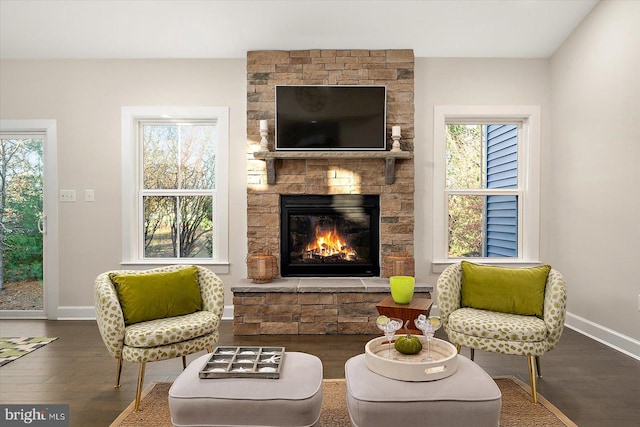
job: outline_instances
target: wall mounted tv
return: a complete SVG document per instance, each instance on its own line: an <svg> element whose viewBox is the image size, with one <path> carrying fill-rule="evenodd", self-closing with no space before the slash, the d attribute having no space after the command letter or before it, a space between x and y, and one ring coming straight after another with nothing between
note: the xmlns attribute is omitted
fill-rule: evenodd
<svg viewBox="0 0 640 427"><path fill-rule="evenodd" d="M302 151L307 150L324 151L341 150L345 151L386 150L386 86L356 86L310 85L288 86L282 85L275 88L276 123L275 142L276 150L291 150Z"/></svg>

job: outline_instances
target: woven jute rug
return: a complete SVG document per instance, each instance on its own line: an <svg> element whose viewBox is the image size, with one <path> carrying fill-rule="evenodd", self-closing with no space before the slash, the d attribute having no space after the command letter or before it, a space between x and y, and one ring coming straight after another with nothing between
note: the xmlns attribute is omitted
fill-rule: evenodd
<svg viewBox="0 0 640 427"><path fill-rule="evenodd" d="M0 340L0 367L29 353L57 339L57 337L2 337Z"/></svg>
<svg viewBox="0 0 640 427"><path fill-rule="evenodd" d="M494 378L502 393L502 407L500 419L500 427L550 427L559 426L578 427L572 422L554 406L538 393L538 404L532 404L528 385L513 377ZM172 427L168 401L168 393L171 383L165 382L156 382L149 385L143 392L139 413L133 413L134 402L130 404L111 425L111 427ZM323 380L323 401L320 425L324 427L347 427L351 425L346 402L346 388L344 379Z"/></svg>

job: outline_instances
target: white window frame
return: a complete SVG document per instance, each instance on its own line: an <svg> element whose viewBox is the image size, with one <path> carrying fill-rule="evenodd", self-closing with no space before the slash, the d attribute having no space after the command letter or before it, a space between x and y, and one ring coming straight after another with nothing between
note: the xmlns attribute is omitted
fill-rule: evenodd
<svg viewBox="0 0 640 427"><path fill-rule="evenodd" d="M540 194L540 106L434 106L434 132L433 229L433 251L432 272L437 273L442 272L447 266L463 259L478 263L509 266L530 266L539 264ZM494 258L480 257L454 258L448 256L448 194L475 194L474 190L456 190L446 189L446 125L450 123L499 123L518 124L518 190L500 189L480 189L481 194L516 194L518 198L518 257L508 258Z"/></svg>
<svg viewBox="0 0 640 427"><path fill-rule="evenodd" d="M123 222L122 265L150 265L189 264L210 265L215 273L229 274L228 194L229 178L228 160L229 154L229 107L145 107L122 107L122 216ZM216 120L216 129L215 157L216 163L213 220L214 250L212 258L144 258L141 234L141 216L142 208L139 195L141 188L141 150L139 144L139 123L143 120Z"/></svg>

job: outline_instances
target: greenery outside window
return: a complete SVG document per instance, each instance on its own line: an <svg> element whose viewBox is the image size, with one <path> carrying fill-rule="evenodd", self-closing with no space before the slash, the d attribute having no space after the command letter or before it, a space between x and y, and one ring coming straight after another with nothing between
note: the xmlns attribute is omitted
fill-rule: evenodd
<svg viewBox="0 0 640 427"><path fill-rule="evenodd" d="M174 109L158 107L123 107L123 152L132 154L123 161L123 216L124 220L123 263L154 264L172 262L228 265L227 194L228 108L198 108Z"/></svg>
<svg viewBox="0 0 640 427"><path fill-rule="evenodd" d="M434 249L434 272L440 271L449 264L464 259L495 264L537 264L539 256L539 107L462 106L441 106L434 109Z"/></svg>

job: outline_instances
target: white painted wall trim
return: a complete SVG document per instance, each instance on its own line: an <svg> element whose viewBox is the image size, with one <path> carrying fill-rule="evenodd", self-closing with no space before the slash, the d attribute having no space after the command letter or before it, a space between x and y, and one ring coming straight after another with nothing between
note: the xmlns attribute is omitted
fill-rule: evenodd
<svg viewBox="0 0 640 427"><path fill-rule="evenodd" d="M567 312L566 317L565 326L571 329L597 341L613 349L621 352L637 360L640 360L640 341L578 316L571 313Z"/></svg>
<svg viewBox="0 0 640 427"><path fill-rule="evenodd" d="M186 264L193 263L193 259L148 259L143 256L139 219L142 215L142 209L137 193L139 189L141 151L137 140L138 128L138 121L145 119L205 119L216 120L215 165L215 189L212 194L214 206L213 233L215 240L213 258L200 258L198 264L210 266L216 274L229 274L229 229L228 225L229 173L229 107L182 107L160 106L121 107L121 149L123 154L121 167L122 181L122 219L123 223L122 254L122 265L136 265L149 266L171 264Z"/></svg>
<svg viewBox="0 0 640 427"><path fill-rule="evenodd" d="M446 230L448 230L447 201L447 192L452 190L446 188L446 166L444 161L446 156L446 125L453 122L490 123L517 123L519 127L518 144L518 188L521 196L519 204L518 235L518 257L509 259L503 258L471 258L472 262L489 262L493 264L505 264L518 263L522 265L539 265L540 179L541 109L540 105L434 105L433 146L433 222L433 249L432 272L439 273L452 263L459 262L461 258L449 258ZM429 223L428 214L425 218L425 224ZM483 194L490 190L483 188Z"/></svg>
<svg viewBox="0 0 640 427"><path fill-rule="evenodd" d="M58 315L57 320L94 320L96 319L94 306L59 306L57 309L57 313Z"/></svg>
<svg viewBox="0 0 640 427"><path fill-rule="evenodd" d="M222 320L233 320L234 316L234 306L232 305L228 305L224 307L224 308L222 316Z"/></svg>
<svg viewBox="0 0 640 427"><path fill-rule="evenodd" d="M0 320L19 319L47 319L43 310L0 310Z"/></svg>

